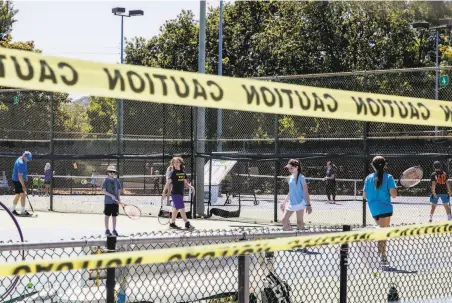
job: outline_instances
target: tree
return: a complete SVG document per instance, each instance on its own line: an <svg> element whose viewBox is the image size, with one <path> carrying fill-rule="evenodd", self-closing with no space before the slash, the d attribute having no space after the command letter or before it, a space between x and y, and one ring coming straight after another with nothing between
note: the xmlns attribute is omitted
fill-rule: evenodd
<svg viewBox="0 0 452 303"><path fill-rule="evenodd" d="M75 103L62 103L59 109L60 115L57 115L57 119L62 121L58 121L63 125L66 132L81 133L89 133L92 129L86 109L82 105Z"/></svg>
<svg viewBox="0 0 452 303"><path fill-rule="evenodd" d="M12 1L7 1L1 0L0 3L0 33L3 34L7 34L11 33L13 25L13 24L18 21L14 18L18 12L18 10L14 8L14 5Z"/></svg>
<svg viewBox="0 0 452 303"><path fill-rule="evenodd" d="M354 1L236 1L224 5L223 75L237 77L251 77L340 72L430 66L434 66L434 32L411 29L410 24L415 21L424 20L431 22L452 15L452 6L451 2L411 1L358 2ZM176 19L167 21L162 27L159 34L149 40L135 38L127 43L126 61L134 64L190 71L197 71L198 25L190 12L183 11ZM432 98L432 77L427 73L413 79L407 74L392 74L369 76L365 82L364 76L310 78L284 81L304 85ZM360 136L362 132L362 123L302 117L281 116L279 123L280 136ZM264 138L273 134L274 126L264 114L223 111L224 124L223 133L224 137ZM210 8L207 18L206 72L217 74L219 8ZM207 109L207 132L213 135L216 122L215 111ZM408 130L413 126L393 125L385 127L384 132L398 132ZM450 57L445 47L440 52L445 61ZM399 77L400 81L394 81L394 77Z"/></svg>
<svg viewBox="0 0 452 303"><path fill-rule="evenodd" d="M89 120L90 126L91 126L90 130L92 133L107 134L113 134L116 130L117 116L116 112L117 100L113 98L95 97L91 96L89 105L87 108L87 113Z"/></svg>

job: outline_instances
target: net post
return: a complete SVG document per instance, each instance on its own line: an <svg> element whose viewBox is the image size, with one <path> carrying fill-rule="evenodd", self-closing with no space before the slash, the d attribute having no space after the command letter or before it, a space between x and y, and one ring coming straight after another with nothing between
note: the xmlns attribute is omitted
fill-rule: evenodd
<svg viewBox="0 0 452 303"><path fill-rule="evenodd" d="M249 287L249 281L250 261L250 257L247 253L246 255L239 255L238 258L238 302L243 303L249 303L250 292ZM245 239L245 238L241 240L242 241L246 240Z"/></svg>
<svg viewBox="0 0 452 303"><path fill-rule="evenodd" d="M347 281L348 259L348 255L349 245L347 244L343 244L341 245L340 254L340 298L339 302L342 303L346 303L347 301ZM343 227L343 231L346 232L351 230L351 226L349 225L344 225Z"/></svg>
<svg viewBox="0 0 452 303"><path fill-rule="evenodd" d="M107 268L106 283L106 302L109 303L114 303L115 299L115 268ZM109 236L108 238L107 236L107 253L111 253L116 251L116 246L117 238L113 236Z"/></svg>

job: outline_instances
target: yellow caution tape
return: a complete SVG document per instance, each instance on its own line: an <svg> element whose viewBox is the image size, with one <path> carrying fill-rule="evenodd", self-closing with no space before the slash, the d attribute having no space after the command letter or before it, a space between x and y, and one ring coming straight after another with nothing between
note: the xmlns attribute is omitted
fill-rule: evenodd
<svg viewBox="0 0 452 303"><path fill-rule="evenodd" d="M51 260L40 260L20 262L0 265L0 276L20 275L49 272L73 270L121 267L131 265L149 264L180 261L191 259L203 259L269 252L294 249L300 249L311 246L341 244L357 242L385 240L402 237L448 233L452 232L452 223L447 222L440 224L426 224L370 230L332 233L321 235L302 236L244 242L188 247L182 247L156 250L114 253L109 254L84 256L71 259Z"/></svg>
<svg viewBox="0 0 452 303"><path fill-rule="evenodd" d="M451 102L330 89L248 79L226 77L137 66L102 63L46 56L36 53L0 48L0 86L23 88L47 91L71 93L77 92L98 96L171 104L248 111L266 113L364 121L439 126L452 126L452 106Z"/></svg>

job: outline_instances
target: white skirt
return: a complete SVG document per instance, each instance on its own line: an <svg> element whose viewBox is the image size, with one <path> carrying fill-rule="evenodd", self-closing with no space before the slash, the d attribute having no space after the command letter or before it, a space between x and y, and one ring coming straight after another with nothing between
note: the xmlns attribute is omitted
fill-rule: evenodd
<svg viewBox="0 0 452 303"><path fill-rule="evenodd" d="M305 209L306 205L306 204L303 200L301 203L293 205L289 203L287 205L286 210L289 211L300 211Z"/></svg>

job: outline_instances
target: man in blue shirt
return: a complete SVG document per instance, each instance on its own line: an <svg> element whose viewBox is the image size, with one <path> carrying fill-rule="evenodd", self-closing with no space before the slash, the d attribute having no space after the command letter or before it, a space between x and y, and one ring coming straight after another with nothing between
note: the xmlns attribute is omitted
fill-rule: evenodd
<svg viewBox="0 0 452 303"><path fill-rule="evenodd" d="M15 191L15 197L13 202L12 211L13 215L18 215L29 216L30 214L25 209L25 197L27 190L25 183L27 182L28 172L28 162L32 161L32 156L31 152L27 151L15 161L12 176L12 180L14 185ZM21 203L21 215L16 211L16 207L18 203L20 197Z"/></svg>

